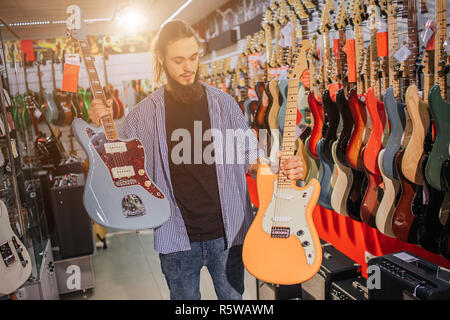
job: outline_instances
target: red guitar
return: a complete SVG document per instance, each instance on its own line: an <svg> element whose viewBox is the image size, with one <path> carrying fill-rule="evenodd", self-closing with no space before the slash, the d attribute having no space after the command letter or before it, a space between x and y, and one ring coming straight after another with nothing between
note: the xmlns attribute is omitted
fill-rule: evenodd
<svg viewBox="0 0 450 320"><path fill-rule="evenodd" d="M365 167L368 180L368 185L362 201L360 213L362 221L371 227L376 228L375 216L379 205L378 192L381 181L381 173L378 164L378 156L382 146L382 141L384 129L386 122L386 116L384 108L384 104L380 102L381 98L380 80L378 76L377 55L377 32L376 23L372 24L369 23L371 30L370 46L371 54L371 68L370 72L371 88L368 89L366 95L366 104L372 122L372 126L369 138L363 152L363 160ZM369 21L376 19L379 13L379 8L373 5L372 10L370 14Z"/></svg>

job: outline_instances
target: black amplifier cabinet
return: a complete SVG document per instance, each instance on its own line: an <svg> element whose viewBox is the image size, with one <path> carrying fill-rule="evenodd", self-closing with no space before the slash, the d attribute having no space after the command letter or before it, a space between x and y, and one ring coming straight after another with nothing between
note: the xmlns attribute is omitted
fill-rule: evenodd
<svg viewBox="0 0 450 320"><path fill-rule="evenodd" d="M369 299L378 300L442 300L450 300L450 271L440 267L410 253L405 251L397 253L391 254L371 259L368 264L370 266L378 266L380 276L379 289L373 288L369 288ZM369 276L375 276L377 272L377 268Z"/></svg>
<svg viewBox="0 0 450 320"><path fill-rule="evenodd" d="M359 265L332 246L331 244L326 243L322 245L322 252L323 256L322 260L322 264L317 274L312 278L302 284L302 300L331 300L331 285L333 281L348 279L356 279L359 275L358 273Z"/></svg>
<svg viewBox="0 0 450 320"><path fill-rule="evenodd" d="M276 285L257 280L257 300L287 300L301 298L301 284L291 285Z"/></svg>
<svg viewBox="0 0 450 320"><path fill-rule="evenodd" d="M348 279L340 280L332 282L331 287L330 295L332 300L368 300L368 290L366 286L366 279L361 276L355 279L353 278Z"/></svg>
<svg viewBox="0 0 450 320"><path fill-rule="evenodd" d="M90 218L85 210L83 202L84 179L82 174L76 175L55 177L53 186L50 191L51 204L55 230L59 246L59 254L56 253L55 259L60 258L64 259L92 254L94 250L93 236L92 231L92 224Z"/></svg>

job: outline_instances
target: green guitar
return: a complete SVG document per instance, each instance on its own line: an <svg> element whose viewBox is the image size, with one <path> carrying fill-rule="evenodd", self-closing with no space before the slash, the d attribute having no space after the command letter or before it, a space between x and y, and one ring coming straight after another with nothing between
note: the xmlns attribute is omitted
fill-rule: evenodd
<svg viewBox="0 0 450 320"><path fill-rule="evenodd" d="M83 103L82 110L82 119L87 122L89 122L91 121L88 113L91 103L92 99L91 98L91 94L89 90L85 90L84 88L79 88L78 91L79 94Z"/></svg>
<svg viewBox="0 0 450 320"><path fill-rule="evenodd" d="M439 85L436 85L431 88L429 96L429 104L436 127L436 138L426 166L425 171L426 178L431 186L440 191L445 190L444 185L444 180L441 176L441 169L444 163L450 156L450 104L443 100Z"/></svg>

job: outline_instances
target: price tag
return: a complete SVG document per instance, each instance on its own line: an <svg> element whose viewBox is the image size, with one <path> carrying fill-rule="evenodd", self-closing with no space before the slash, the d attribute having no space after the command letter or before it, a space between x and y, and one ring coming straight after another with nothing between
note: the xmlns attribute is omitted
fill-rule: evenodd
<svg viewBox="0 0 450 320"><path fill-rule="evenodd" d="M378 57L384 57L388 56L388 33L386 32L378 32L376 36L377 38L377 53Z"/></svg>
<svg viewBox="0 0 450 320"><path fill-rule="evenodd" d="M40 119L41 115L42 117L42 113L39 109L35 109L34 111L34 115L36 119Z"/></svg>
<svg viewBox="0 0 450 320"><path fill-rule="evenodd" d="M343 47L343 51L346 53L348 70L348 82L353 83L357 82L356 70L355 43L355 39L347 39L346 42L345 46Z"/></svg>
<svg viewBox="0 0 450 320"><path fill-rule="evenodd" d="M70 55L66 55L65 58L64 72L63 76L62 91L72 92L76 93L78 89L78 81L80 69L80 62L78 54L72 54Z"/></svg>
<svg viewBox="0 0 450 320"><path fill-rule="evenodd" d="M433 20L429 19L428 19L425 24L424 26L424 30L421 35L421 38L426 47L426 51L434 50L434 42L435 28L435 24Z"/></svg>
<svg viewBox="0 0 450 320"><path fill-rule="evenodd" d="M398 60L401 63L405 61L411 54L411 51L404 45L394 54L394 58Z"/></svg>

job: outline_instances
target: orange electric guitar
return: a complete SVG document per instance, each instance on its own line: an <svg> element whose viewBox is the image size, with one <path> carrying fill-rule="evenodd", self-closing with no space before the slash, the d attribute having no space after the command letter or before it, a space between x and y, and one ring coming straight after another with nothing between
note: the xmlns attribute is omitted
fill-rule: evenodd
<svg viewBox="0 0 450 320"><path fill-rule="evenodd" d="M243 261L246 268L253 276L266 282L285 285L301 283L309 279L317 273L321 265L322 257L320 240L314 225L312 215L320 193L320 185L317 179L311 179L305 187L297 187L296 182L287 178L283 173L273 174L268 164L260 164L257 175L257 185L259 200L259 210L245 238L243 246ZM298 91L298 86L290 86L288 92L288 103L287 103L280 161L282 163L288 158L294 155ZM296 59L289 69L289 78L298 80L307 68L306 59ZM305 52L301 52L310 48L309 40L303 40L298 47L297 57L304 57Z"/></svg>

